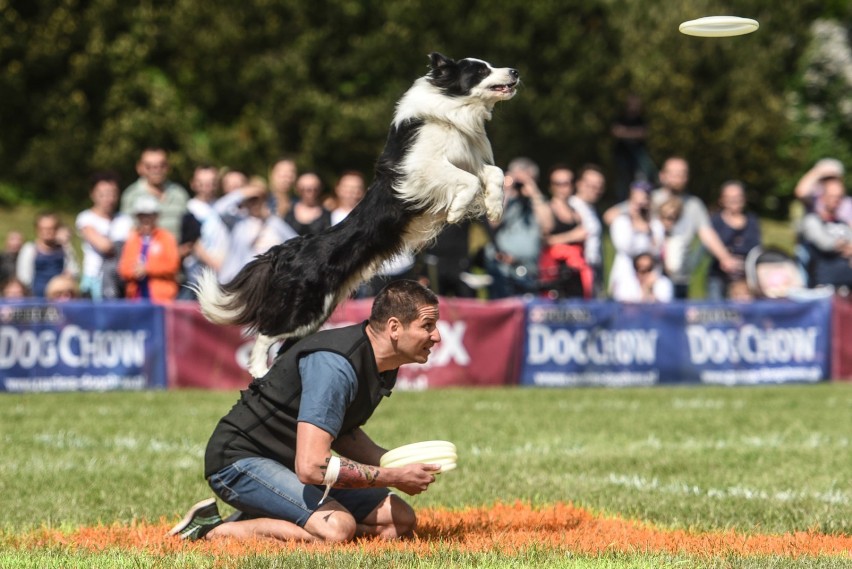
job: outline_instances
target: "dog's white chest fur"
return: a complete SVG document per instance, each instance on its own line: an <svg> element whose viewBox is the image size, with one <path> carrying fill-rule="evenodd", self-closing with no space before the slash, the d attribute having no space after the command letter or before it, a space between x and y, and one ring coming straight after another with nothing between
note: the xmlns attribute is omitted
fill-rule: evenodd
<svg viewBox="0 0 852 569"><path fill-rule="evenodd" d="M442 95L425 80L420 80L412 87L399 103L394 122L399 124L408 119L424 121L400 169L405 174L394 189L399 197L413 207L422 209L428 214L415 220L407 232L413 242L421 244L434 238L446 222L455 223L467 216L486 213L490 219L498 219L502 213L502 170L493 165L493 153L485 131L485 121L491 117L491 105L466 98L450 98Z"/></svg>

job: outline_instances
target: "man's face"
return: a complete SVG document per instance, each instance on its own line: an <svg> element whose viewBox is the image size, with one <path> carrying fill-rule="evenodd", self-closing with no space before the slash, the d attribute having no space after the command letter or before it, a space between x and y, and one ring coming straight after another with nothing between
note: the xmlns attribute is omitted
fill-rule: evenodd
<svg viewBox="0 0 852 569"><path fill-rule="evenodd" d="M396 346L397 352L406 359L408 363L426 363L431 353L431 348L442 340L437 327L439 313L437 305L422 305L418 310L418 317L406 326L400 324Z"/></svg>
<svg viewBox="0 0 852 569"><path fill-rule="evenodd" d="M146 236L151 235L157 226L158 216L157 214L140 213L136 215L137 223L137 229L140 234Z"/></svg>
<svg viewBox="0 0 852 569"><path fill-rule="evenodd" d="M826 212L834 214L840 205L845 195L845 188L841 180L834 179L824 181L824 191L822 196L823 206Z"/></svg>
<svg viewBox="0 0 852 569"><path fill-rule="evenodd" d="M587 170L577 182L577 190L578 194L582 194L584 200L590 203L595 203L599 200L603 193L605 185L605 178L601 173L593 170Z"/></svg>
<svg viewBox="0 0 852 569"><path fill-rule="evenodd" d="M158 187L165 182L169 169L166 153L161 151L145 151L142 155L138 165L138 174L150 184Z"/></svg>
<svg viewBox="0 0 852 569"><path fill-rule="evenodd" d="M46 216L38 220L36 227L36 234L39 241L50 246L54 246L57 241L57 231L59 227L59 222L57 218L52 216Z"/></svg>
<svg viewBox="0 0 852 569"><path fill-rule="evenodd" d="M242 172L236 171L230 171L223 175L221 182L222 191L226 194L241 188L246 185L248 181L246 176Z"/></svg>
<svg viewBox="0 0 852 569"><path fill-rule="evenodd" d="M209 168L198 168L195 172L190 185L192 189L199 198L204 199L214 198L217 190L218 175L215 169Z"/></svg>
<svg viewBox="0 0 852 569"><path fill-rule="evenodd" d="M287 191L295 183L297 176L297 168L294 162L287 160L283 160L278 162L274 165L270 174L270 182L273 192L280 191Z"/></svg>
<svg viewBox="0 0 852 569"><path fill-rule="evenodd" d="M350 207L354 207L364 196L365 192L364 183L359 177L352 175L348 175L342 177L339 181L335 191L341 206Z"/></svg>
<svg viewBox="0 0 852 569"><path fill-rule="evenodd" d="M689 169L687 164L684 160L676 159L671 159L666 162L659 175L661 183L667 188L674 192L683 192L687 185L689 177Z"/></svg>

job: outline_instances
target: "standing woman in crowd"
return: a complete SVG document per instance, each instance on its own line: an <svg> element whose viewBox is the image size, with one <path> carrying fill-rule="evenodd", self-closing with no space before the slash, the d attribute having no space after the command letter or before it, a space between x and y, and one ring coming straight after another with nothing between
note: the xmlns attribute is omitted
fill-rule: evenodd
<svg viewBox="0 0 852 569"><path fill-rule="evenodd" d="M119 182L116 175L109 173L100 173L93 175L90 194L92 205L89 209L80 212L76 219L76 229L82 240L83 260L80 293L96 301L121 297L121 288L117 271L117 261L121 246L126 240L133 225L132 217L117 212L119 200Z"/></svg>
<svg viewBox="0 0 852 569"><path fill-rule="evenodd" d="M320 179L316 174L309 172L298 177L296 184L296 191L298 199L284 218L287 224L300 235L313 234L318 234L331 226L331 216L329 211L323 207L322 202L323 185Z"/></svg>
<svg viewBox="0 0 852 569"><path fill-rule="evenodd" d="M753 213L745 211L746 201L744 184L739 181L732 180L724 183L721 187L718 212L711 216L711 224L728 252L736 258L744 260L751 249L761 244L761 233L758 219ZM727 290L730 282L744 278L744 273L732 273L723 271L718 260L713 256L708 272L707 281L707 298L713 300L721 300L728 297Z"/></svg>
<svg viewBox="0 0 852 569"><path fill-rule="evenodd" d="M295 158L286 155L275 162L270 170L269 176L268 189L271 195L269 207L273 214L283 219L288 215L292 207L292 201L294 189L298 174L298 170Z"/></svg>
<svg viewBox="0 0 852 569"><path fill-rule="evenodd" d="M636 301L631 294L624 291L633 291L639 288L639 276L634 261L640 254L650 254L652 262L652 270L657 273L662 272L656 261L661 258L665 236L665 230L661 222L651 215L651 200L650 196L651 186L646 182L634 182L630 187L627 212L617 215L610 226L610 233L615 255L609 277L609 291L614 300L627 301Z"/></svg>
<svg viewBox="0 0 852 569"><path fill-rule="evenodd" d="M585 241L588 233L583 224L582 216L568 203L573 193L573 172L565 166L552 167L550 177L550 187L551 197L549 204L553 219L552 225L543 228L544 236L544 244L539 261L540 279L546 283L558 283L567 289L568 283L558 282L567 276L559 269L564 265L577 275L582 288L582 296L591 299L594 275L590 266L586 263L584 255Z"/></svg>
<svg viewBox="0 0 852 569"><path fill-rule="evenodd" d="M218 275L220 283L228 283L237 275L242 268L257 256L263 254L272 247L297 236L296 232L282 219L271 212L268 200L268 187L261 178L254 178L239 191L242 198L241 208L244 212L243 216L233 227L230 235L229 246Z"/></svg>

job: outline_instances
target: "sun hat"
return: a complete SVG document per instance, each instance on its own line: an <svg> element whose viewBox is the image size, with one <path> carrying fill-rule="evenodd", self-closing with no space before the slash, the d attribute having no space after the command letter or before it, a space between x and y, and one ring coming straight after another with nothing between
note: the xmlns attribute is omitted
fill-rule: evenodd
<svg viewBox="0 0 852 569"><path fill-rule="evenodd" d="M133 205L132 209L133 215L148 214L158 214L160 211L160 205L157 199L152 196L140 196Z"/></svg>

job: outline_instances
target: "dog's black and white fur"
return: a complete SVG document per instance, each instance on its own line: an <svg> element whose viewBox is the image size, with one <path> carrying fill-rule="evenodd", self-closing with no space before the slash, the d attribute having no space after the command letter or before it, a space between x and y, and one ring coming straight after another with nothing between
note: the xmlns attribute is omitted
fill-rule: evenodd
<svg viewBox="0 0 852 569"><path fill-rule="evenodd" d="M376 164L374 179L360 204L341 222L321 234L298 237L276 246L247 264L231 282L220 287L213 272L207 272L196 287L203 314L213 323L245 325L259 334L250 357L249 371L258 378L268 371L268 350L276 341L302 337L317 330L341 301L347 298L360 282L370 278L383 261L402 251L415 252L437 236L446 223L457 223L467 216L485 213L492 221L500 218L503 206L503 172L495 164L484 126L497 102L513 98L520 77L516 69L496 68L478 59L452 60L433 52L430 73L416 81L398 103L383 153Z"/></svg>

